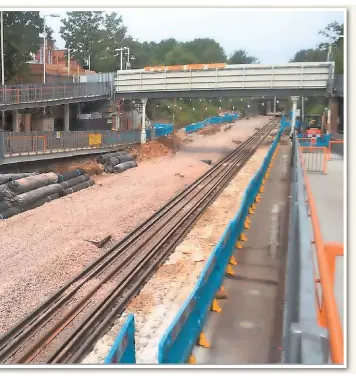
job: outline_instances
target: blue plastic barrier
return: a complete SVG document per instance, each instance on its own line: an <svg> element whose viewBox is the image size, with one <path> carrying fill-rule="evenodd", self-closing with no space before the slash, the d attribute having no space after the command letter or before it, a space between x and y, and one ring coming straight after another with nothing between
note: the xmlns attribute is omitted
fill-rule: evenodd
<svg viewBox="0 0 356 376"><path fill-rule="evenodd" d="M130 314L125 323L121 329L111 349L104 362L104 364L136 364L135 347L135 334L134 315Z"/></svg>
<svg viewBox="0 0 356 376"><path fill-rule="evenodd" d="M190 124L185 127L186 133L192 133L197 131L203 128L209 124L220 124L230 122L238 119L239 115L237 114L231 114L227 115L208 118L200 122ZM156 123L152 125L155 130L155 137L166 136L173 133L173 124L168 124Z"/></svg>
<svg viewBox="0 0 356 376"><path fill-rule="evenodd" d="M207 121L209 119L205 119L204 121L196 123L192 123L192 124L186 126L185 128L185 132L188 133L192 133L198 131L198 130L203 128L208 124Z"/></svg>
<svg viewBox="0 0 356 376"><path fill-rule="evenodd" d="M158 362L162 364L170 364L185 363L190 355L200 333L201 333L208 310L211 305L217 291L220 287L224 278L226 268L228 264L234 248L235 242L243 231L244 227L244 223L250 207L255 200L267 170L273 154L276 148L283 130L282 127L277 135L264 160L261 167L250 182L244 194L243 200L238 212L234 219L229 223L222 237L210 256L198 281L194 288L192 293L186 301L170 326L160 340L158 352Z"/></svg>
<svg viewBox="0 0 356 376"><path fill-rule="evenodd" d="M290 126L291 125L291 121L290 120L288 121L286 117L287 116L283 116L281 119L281 120L280 124L282 128L285 128ZM297 120L296 121L296 129L300 129L301 123L301 121Z"/></svg>
<svg viewBox="0 0 356 376"><path fill-rule="evenodd" d="M166 124L156 123L152 125L154 127L155 131L155 137L167 136L168 135L173 133L173 124Z"/></svg>
<svg viewBox="0 0 356 376"><path fill-rule="evenodd" d="M149 140L151 139L151 135L152 135L151 129L146 129L146 139Z"/></svg>
<svg viewBox="0 0 356 376"><path fill-rule="evenodd" d="M189 356L199 334L201 332L205 317L217 290L221 284L224 277L226 267L234 245L231 234L234 228L230 223L222 238L215 248L206 265L202 274L191 295L184 304L182 308L173 323L162 338L159 344L158 355L158 363L184 363Z"/></svg>
<svg viewBox="0 0 356 376"><path fill-rule="evenodd" d="M237 114L228 114L230 115L217 116L208 118L203 121L197 123L193 123L186 126L185 129L186 133L191 133L203 128L207 125L210 124L219 124L231 122L238 119L239 115Z"/></svg>
<svg viewBox="0 0 356 376"><path fill-rule="evenodd" d="M314 136L310 134L298 134L298 139L304 139L299 141L299 142L301 146L309 146L324 147L328 147L331 138L331 134L320 135L316 135Z"/></svg>

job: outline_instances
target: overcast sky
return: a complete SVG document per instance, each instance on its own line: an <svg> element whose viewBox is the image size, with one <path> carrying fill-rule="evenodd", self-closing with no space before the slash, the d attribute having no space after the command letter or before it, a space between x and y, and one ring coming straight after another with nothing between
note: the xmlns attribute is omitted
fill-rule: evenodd
<svg viewBox="0 0 356 376"><path fill-rule="evenodd" d="M344 22L344 12L332 10L328 11L314 10L279 10L255 9L251 10L233 9L191 9L155 8L137 9L124 8L115 10L121 15L130 35L141 41L158 41L169 38L174 38L180 41L185 41L201 37L212 38L219 42L229 55L236 49L246 49L250 55L256 56L262 64L276 64L288 62L298 50L306 48L313 48L324 38L317 33L331 21ZM57 47L64 48L64 41L60 38L59 30L61 25L60 18L47 18L47 22L53 29ZM55 12L60 14L61 18L65 17L65 12ZM52 13L47 10L40 15Z"/></svg>

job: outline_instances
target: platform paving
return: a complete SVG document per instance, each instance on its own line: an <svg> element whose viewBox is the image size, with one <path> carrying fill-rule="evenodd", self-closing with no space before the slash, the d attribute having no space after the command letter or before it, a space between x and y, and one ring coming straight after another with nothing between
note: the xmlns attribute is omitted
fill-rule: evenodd
<svg viewBox="0 0 356 376"><path fill-rule="evenodd" d="M344 243L344 159L332 160L327 162L327 175L309 173L308 176L317 209L319 221L324 242L335 242ZM334 289L339 311L341 321L344 325L344 278L345 272L344 257L338 256L336 260L335 279L335 284Z"/></svg>

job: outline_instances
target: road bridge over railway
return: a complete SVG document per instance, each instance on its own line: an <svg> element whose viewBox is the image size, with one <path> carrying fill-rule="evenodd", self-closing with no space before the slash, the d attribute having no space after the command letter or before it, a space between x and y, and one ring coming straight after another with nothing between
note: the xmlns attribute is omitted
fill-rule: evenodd
<svg viewBox="0 0 356 376"><path fill-rule="evenodd" d="M263 65L259 64L239 65L228 65L224 68L211 69L152 72L138 69L134 70L118 71L113 82L98 82L74 84L69 83L7 86L0 88L0 111L15 110L97 100L111 98L113 83L115 90L115 97L127 99L193 97L240 96L248 97L259 96L271 96L286 97L294 95L324 96L332 93L334 74L334 62L321 62L307 63L291 63L283 65Z"/></svg>
<svg viewBox="0 0 356 376"><path fill-rule="evenodd" d="M20 137L19 130L19 111L27 109L40 108L63 105L64 109L63 114L64 131L70 131L70 104L104 100L140 100L142 104L142 119L146 119L146 105L148 100L156 98L213 97L231 96L250 97L262 96L281 99L293 96L295 100L292 108L296 108L296 103L298 96L332 96L334 91L334 62L306 62L302 63L292 63L281 65L263 65L259 64L237 65L228 65L211 69L193 69L186 66L169 68L162 71L136 70L118 71L109 82L73 83L66 84L22 85L0 88L0 111L12 111L13 133L10 137ZM142 121L140 138L141 143L146 142L146 121ZM118 114L113 112L111 122L115 125ZM29 142L35 137L34 132L28 132Z"/></svg>
<svg viewBox="0 0 356 376"><path fill-rule="evenodd" d="M240 96L249 97L266 95L282 97L295 95L324 96L332 91L334 72L334 62L321 62L311 63L292 63L281 65L244 64L238 65L228 65L223 68L192 70L163 71L163 72L140 70L119 71L115 78L115 88L116 96L128 99L157 98L195 97Z"/></svg>

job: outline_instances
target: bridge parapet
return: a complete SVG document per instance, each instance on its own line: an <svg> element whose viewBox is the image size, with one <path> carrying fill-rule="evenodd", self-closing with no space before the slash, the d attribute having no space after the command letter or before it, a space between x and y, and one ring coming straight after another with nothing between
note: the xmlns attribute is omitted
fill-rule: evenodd
<svg viewBox="0 0 356 376"><path fill-rule="evenodd" d="M122 94L136 92L146 93L149 92L173 92L216 90L255 90L260 89L264 90L271 89L303 89L307 90L322 89L326 92L332 85L334 66L334 62L317 62L315 63L292 63L281 65L265 65L257 64L235 65L228 65L224 68L171 71L158 72L143 70L138 70L118 71L115 77L115 88L116 92Z"/></svg>

